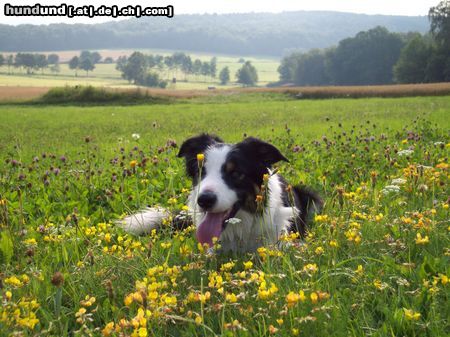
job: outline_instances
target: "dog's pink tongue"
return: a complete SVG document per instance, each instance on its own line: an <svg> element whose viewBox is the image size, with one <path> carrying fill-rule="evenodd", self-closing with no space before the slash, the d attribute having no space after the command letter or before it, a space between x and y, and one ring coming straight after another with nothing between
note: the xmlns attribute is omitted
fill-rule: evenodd
<svg viewBox="0 0 450 337"><path fill-rule="evenodd" d="M229 212L225 211L226 212L213 213L207 212L205 217L203 221L199 225L197 229L197 234L196 232L197 240L202 244L207 243L211 248L213 245L213 237L219 238L222 230L222 225L226 215Z"/></svg>

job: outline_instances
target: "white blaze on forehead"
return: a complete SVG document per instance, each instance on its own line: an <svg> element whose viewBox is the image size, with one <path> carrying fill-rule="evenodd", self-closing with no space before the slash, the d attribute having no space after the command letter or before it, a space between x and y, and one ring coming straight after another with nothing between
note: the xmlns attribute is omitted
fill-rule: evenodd
<svg viewBox="0 0 450 337"><path fill-rule="evenodd" d="M232 208L232 207L237 201L237 193L227 185L223 179L222 174L222 168L226 161L227 156L231 149L231 146L227 145L221 146L214 146L207 149L205 153L204 167L206 171L206 176L200 181L200 194L205 191L209 191L215 193L217 197L217 202L215 206L212 210L212 212L221 212Z"/></svg>
<svg viewBox="0 0 450 337"><path fill-rule="evenodd" d="M203 180L203 184L205 184L205 180L212 180L212 178L222 177L222 166L225 164L227 156L230 151L230 146L226 145L225 146L215 147L211 147L206 150L205 155L205 159L204 166L206 170L206 176Z"/></svg>

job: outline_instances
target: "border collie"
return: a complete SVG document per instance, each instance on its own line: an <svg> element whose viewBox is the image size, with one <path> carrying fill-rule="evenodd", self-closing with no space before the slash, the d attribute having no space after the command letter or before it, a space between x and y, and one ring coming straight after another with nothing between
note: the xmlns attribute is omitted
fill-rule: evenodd
<svg viewBox="0 0 450 337"><path fill-rule="evenodd" d="M311 213L320 211L323 203L318 195L306 187L288 185L282 177L271 170L272 165L280 161L288 161L275 146L258 139L250 137L237 144L224 143L218 136L203 134L185 140L177 156L185 158L187 175L193 180L193 186L189 197L187 214L179 214L173 218L172 226L179 227L180 222L186 224L195 223L197 240L201 243L213 246L214 238L218 238L222 251L244 252L255 251L259 246L276 244L282 235L291 232L298 232L303 238L308 230L307 222ZM149 208L122 219L122 227L130 233L139 234L147 233L162 223L163 219L171 216L167 210L159 208Z"/></svg>

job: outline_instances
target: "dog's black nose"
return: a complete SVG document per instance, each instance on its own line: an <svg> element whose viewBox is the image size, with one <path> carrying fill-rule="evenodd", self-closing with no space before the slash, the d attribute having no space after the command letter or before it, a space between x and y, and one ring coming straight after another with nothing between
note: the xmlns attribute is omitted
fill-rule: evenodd
<svg viewBox="0 0 450 337"><path fill-rule="evenodd" d="M217 200L217 198L216 194L210 191L205 191L199 195L197 202L200 207L205 210L211 209L213 207Z"/></svg>

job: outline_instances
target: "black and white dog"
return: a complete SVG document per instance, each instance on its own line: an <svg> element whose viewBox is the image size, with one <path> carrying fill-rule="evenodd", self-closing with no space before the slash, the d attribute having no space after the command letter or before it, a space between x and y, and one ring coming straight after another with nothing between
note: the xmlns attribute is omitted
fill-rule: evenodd
<svg viewBox="0 0 450 337"><path fill-rule="evenodd" d="M227 144L216 136L203 134L189 139L182 144L177 157L185 157L187 173L194 182L188 201L188 215L196 227L196 235L199 242L213 246L213 238L218 238L222 250L239 252L255 251L258 247L277 243L281 236L290 232L299 232L303 237L306 233L308 219L311 213L320 211L323 203L319 196L307 188L298 186L292 187L279 175L270 170L273 164L280 161L288 161L277 148L270 144L255 138L248 138L237 144ZM149 208L124 218L122 224L126 231L136 234L141 234L151 231L170 215L168 211L160 208ZM173 225L182 218L176 215Z"/></svg>

